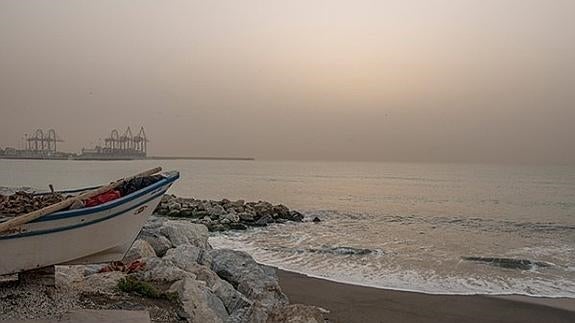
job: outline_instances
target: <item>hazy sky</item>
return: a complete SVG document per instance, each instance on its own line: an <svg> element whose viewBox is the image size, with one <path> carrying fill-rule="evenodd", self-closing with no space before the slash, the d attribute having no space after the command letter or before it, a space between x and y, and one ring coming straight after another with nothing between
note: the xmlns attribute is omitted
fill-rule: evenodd
<svg viewBox="0 0 575 323"><path fill-rule="evenodd" d="M339 160L575 162L575 0L496 0L298 1L238 1L76 0L62 1L0 0L0 146L19 146L24 133L40 128L54 128L65 141L60 147L75 152L102 139L113 129L144 125L151 140L148 148L153 155L237 155L268 159L335 159Z"/></svg>

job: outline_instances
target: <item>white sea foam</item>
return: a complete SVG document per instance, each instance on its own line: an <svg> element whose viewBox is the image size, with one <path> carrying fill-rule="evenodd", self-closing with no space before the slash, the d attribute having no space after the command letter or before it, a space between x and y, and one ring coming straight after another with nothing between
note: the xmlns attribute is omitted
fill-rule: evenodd
<svg viewBox="0 0 575 323"><path fill-rule="evenodd" d="M373 264L373 256L384 257L389 256L384 254L375 254L370 257L357 256L317 253L296 252L287 254L263 248L257 243L250 242L249 236L263 229L257 229L247 233L227 235L220 234L210 237L210 243L216 248L227 248L245 251L251 254L258 262L285 270L332 281L370 287L435 294L472 295L523 295L539 297L560 297L575 298L575 281L558 276L554 277L543 276L538 274L538 268L530 271L519 271L517 277L513 277L513 271L499 268L491 268L487 266L477 265L483 272L475 273L455 270L451 275L439 274L434 271L431 263L428 269L421 268L413 269L401 266L402 260L397 258L397 265L382 265L377 263L377 258ZM507 274L502 276L492 275L492 271L501 271ZM567 272L573 272L573 266L558 269Z"/></svg>

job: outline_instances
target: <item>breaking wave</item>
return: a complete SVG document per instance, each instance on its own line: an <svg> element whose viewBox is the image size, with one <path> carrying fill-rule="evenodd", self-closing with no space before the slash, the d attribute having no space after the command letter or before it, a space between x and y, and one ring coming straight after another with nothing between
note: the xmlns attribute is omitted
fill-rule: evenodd
<svg viewBox="0 0 575 323"><path fill-rule="evenodd" d="M534 296L575 298L575 247L571 238L575 232L575 225L547 222L512 221L487 218L439 217L375 215L329 211L306 212L307 222L296 224L281 224L239 232L220 233L210 236L210 243L217 248L229 248L248 252L259 262L286 270L335 281L373 287L438 294L452 294L465 295L476 294L499 295L516 294ZM308 220L316 216L322 219L322 223L316 224Z"/></svg>

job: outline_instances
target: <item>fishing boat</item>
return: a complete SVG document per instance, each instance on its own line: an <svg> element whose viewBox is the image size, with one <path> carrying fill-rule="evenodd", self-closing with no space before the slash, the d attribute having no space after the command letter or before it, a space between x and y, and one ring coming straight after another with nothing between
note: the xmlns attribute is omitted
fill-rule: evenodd
<svg viewBox="0 0 575 323"><path fill-rule="evenodd" d="M59 264L69 265L102 263L122 260L125 254L134 242L146 221L160 202L162 197L170 187L179 177L179 172L166 172L161 174L161 178L152 184L126 195L99 205L77 209L64 210L52 213L46 212L39 212L31 221L18 225L15 229L0 231L0 275L11 274ZM59 192L61 193L82 196L95 188Z"/></svg>

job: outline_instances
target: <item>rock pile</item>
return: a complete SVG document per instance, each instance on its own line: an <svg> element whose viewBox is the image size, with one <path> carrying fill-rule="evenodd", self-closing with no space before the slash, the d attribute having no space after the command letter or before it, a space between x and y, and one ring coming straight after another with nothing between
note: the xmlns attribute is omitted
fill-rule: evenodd
<svg viewBox="0 0 575 323"><path fill-rule="evenodd" d="M0 217L12 217L34 211L45 207L64 200L64 196L58 193L44 194L39 195L21 191L15 193L10 195L0 195Z"/></svg>
<svg viewBox="0 0 575 323"><path fill-rule="evenodd" d="M119 304L125 307L128 302L120 297L123 292L118 289L118 281L125 280L149 283L153 286L163 286L162 295L177 295L177 310L169 309L155 312L149 306L145 307L160 321L217 322L236 323L291 322L290 318L297 317L299 322L324 322L321 309L313 306L299 305L290 305L286 296L281 290L274 268L259 265L248 253L224 249L212 249L208 242L208 231L206 226L183 221L152 217L126 256L124 262L135 262L144 264L139 271L110 271L98 266L80 266L58 267L57 283L83 293L83 298L93 303L101 298L114 303L104 308L118 308ZM143 306L140 302L132 307Z"/></svg>
<svg viewBox="0 0 575 323"><path fill-rule="evenodd" d="M165 195L155 211L157 215L179 218L185 218L195 223L203 224L211 231L244 230L251 226L265 226L271 223L284 223L288 221L294 221L299 222L303 221L304 217L301 213L290 209L283 205L274 205L268 202L263 201L255 202L246 202L242 200L234 201L230 201L226 199L220 201L204 200L177 197L173 195Z"/></svg>

